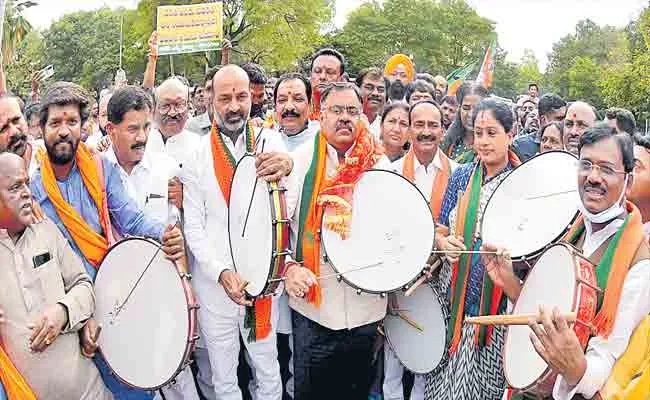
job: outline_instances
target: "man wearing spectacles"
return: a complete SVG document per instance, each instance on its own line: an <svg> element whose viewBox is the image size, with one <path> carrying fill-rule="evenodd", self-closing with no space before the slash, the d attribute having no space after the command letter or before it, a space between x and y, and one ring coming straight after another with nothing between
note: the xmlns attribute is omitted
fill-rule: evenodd
<svg viewBox="0 0 650 400"><path fill-rule="evenodd" d="M333 272L332 266L322 260L319 246L314 244L320 224L313 223L318 209L324 206L315 200L347 179L356 179L363 170L359 165L381 168L389 168L389 161L374 145L374 140L361 118L363 99L356 85L348 83L333 83L322 94L320 121L321 130L314 138L312 146L303 146L294 152L295 169L291 176L297 181L299 197L287 208L296 210L291 217L290 227L297 235L293 235L291 248L297 251L292 258L300 262L288 261L286 273L286 290L290 297L294 339L294 391L296 400L345 399L367 398L370 385L369 373L377 324L385 315L387 303L384 297L359 293L350 286L322 281L317 285L316 272L323 276ZM322 177L321 185L312 184L317 177ZM333 202L339 195L329 195Z"/></svg>
<svg viewBox="0 0 650 400"><path fill-rule="evenodd" d="M579 207L584 220L576 222L570 231L570 240L594 266L600 293L595 317L591 323L594 331L585 353L575 333L558 308L551 310L540 307L540 324L534 321L528 324L533 332L531 340L536 351L558 375L553 392L553 398L560 400L576 398L592 398L603 388L617 359L623 354L636 327L650 312L650 250L644 233L641 214L638 208L626 199L633 185L635 163L632 138L627 134L621 134L603 123L586 130L579 139L577 181L580 198ZM495 268L511 268L511 261L501 256L496 257ZM484 246L486 250L494 250L493 246Z"/></svg>
<svg viewBox="0 0 650 400"><path fill-rule="evenodd" d="M388 79L383 76L382 72L377 68L369 68L360 72L356 80L356 84L360 89L363 100L363 110L370 124L370 131L379 143L381 133L380 124L381 116L383 112L387 97Z"/></svg>

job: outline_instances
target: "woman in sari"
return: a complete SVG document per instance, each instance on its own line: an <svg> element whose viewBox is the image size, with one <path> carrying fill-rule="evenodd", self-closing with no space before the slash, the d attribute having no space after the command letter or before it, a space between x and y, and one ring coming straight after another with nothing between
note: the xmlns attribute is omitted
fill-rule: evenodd
<svg viewBox="0 0 650 400"><path fill-rule="evenodd" d="M480 221L486 205L491 195L512 169L519 165L519 161L511 151L513 118L510 108L503 103L487 99L478 104L473 115L473 145L478 156L476 161L458 167L451 176L444 199L439 222L449 228L450 236L437 239L438 248L447 251L447 261L441 269L436 285L439 293L446 293L449 301L450 315L446 342L450 345L448 363L427 376L425 394L426 400L498 400L503 396L505 385L502 363L502 352L505 330L501 327L479 327L462 322L466 316L504 313L507 305L506 298L517 298L519 289L519 281L512 271L486 268L488 257L482 258L477 254L459 254L454 252L466 249L479 250L482 244L479 235Z"/></svg>
<svg viewBox="0 0 650 400"><path fill-rule="evenodd" d="M404 102L394 102L387 105L381 117L381 139L384 147L385 155L393 162L403 157L408 147L407 144L410 118L409 120L410 106Z"/></svg>
<svg viewBox="0 0 650 400"><path fill-rule="evenodd" d="M473 112L476 106L481 100L487 96L487 92L485 88L479 84L472 82L464 82L455 94L459 104L459 109L453 122L449 128L441 144L441 148L446 155L451 159L461 164L473 162L476 155L473 145L474 139L474 132L472 126L472 118Z"/></svg>

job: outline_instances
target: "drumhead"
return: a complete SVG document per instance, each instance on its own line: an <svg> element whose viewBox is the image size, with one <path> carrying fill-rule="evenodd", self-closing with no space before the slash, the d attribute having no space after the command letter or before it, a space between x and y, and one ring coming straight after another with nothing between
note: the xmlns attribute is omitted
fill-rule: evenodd
<svg viewBox="0 0 650 400"><path fill-rule="evenodd" d="M362 174L354 189L350 236L343 240L339 234L326 228L323 223L321 230L323 248L334 270L342 275L343 280L352 286L368 293L383 293L399 290L417 277L422 271L433 249L434 244L435 226L428 203L416 186L398 174L383 170L368 170ZM345 272L376 264L375 267L348 273Z"/></svg>
<svg viewBox="0 0 650 400"><path fill-rule="evenodd" d="M254 297L262 295L271 273L272 247L272 220L271 205L267 183L263 179L258 180L252 202L250 203L256 176L255 157L251 155L245 155L238 163L232 180L228 216L228 228L231 253L235 270L239 273L242 279L249 282L245 292ZM249 204L251 204L250 211L245 232L243 231Z"/></svg>
<svg viewBox="0 0 650 400"><path fill-rule="evenodd" d="M109 250L100 267L95 282L96 307L95 318L103 327L98 342L101 351L111 369L119 379L132 386L143 389L153 390L163 386L174 378L184 362L190 328L188 306L181 279L173 263L166 259L158 244L147 239L129 238L118 243ZM114 317L117 307L123 303L152 258L152 264L144 275L119 314Z"/></svg>
<svg viewBox="0 0 650 400"><path fill-rule="evenodd" d="M576 267L571 249L566 244L557 244L548 248L540 257L530 272L524 284L518 300L513 309L513 314L533 313L538 314L540 304L547 310L552 310L556 306L562 313L573 311L576 287ZM504 373L509 385L513 388L523 390L534 384L544 373L548 367L547 363L536 353L529 336L532 331L528 326L510 326L507 331L507 335L504 350Z"/></svg>
<svg viewBox="0 0 650 400"><path fill-rule="evenodd" d="M578 214L579 199L577 181L577 158L569 153L560 151L552 151L535 156L515 169L504 179L492 195L487 205L482 219L481 234L483 242L507 248L515 259L533 256L541 251L548 245L559 239L566 231ZM571 191L575 191L547 197L540 196Z"/></svg>
<svg viewBox="0 0 650 400"><path fill-rule="evenodd" d="M398 316L387 314L384 320L384 330L388 341L403 365L412 372L420 374L431 373L439 367L446 358L448 347L446 338L447 334L448 314L444 302L432 286L423 284L408 297L396 292L399 307L406 316L422 327L423 331L416 329Z"/></svg>

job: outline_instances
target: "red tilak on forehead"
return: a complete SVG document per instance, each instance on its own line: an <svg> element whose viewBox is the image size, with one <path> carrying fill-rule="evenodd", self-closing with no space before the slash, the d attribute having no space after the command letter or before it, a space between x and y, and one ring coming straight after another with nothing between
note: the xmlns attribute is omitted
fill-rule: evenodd
<svg viewBox="0 0 650 400"><path fill-rule="evenodd" d="M577 119L577 114L574 112L572 115L573 118L576 119Z"/></svg>

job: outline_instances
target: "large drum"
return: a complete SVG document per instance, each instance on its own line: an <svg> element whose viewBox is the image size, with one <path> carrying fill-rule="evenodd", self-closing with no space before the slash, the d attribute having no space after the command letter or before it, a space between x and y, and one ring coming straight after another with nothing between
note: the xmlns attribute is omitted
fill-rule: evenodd
<svg viewBox="0 0 650 400"><path fill-rule="evenodd" d="M433 372L444 365L448 354L447 332L448 318L448 313L445 299L441 297L431 285L424 284L417 289L408 297L395 292L399 309L397 313L388 313L384 320L384 331L388 342L394 351L397 357L404 366L413 373L422 374ZM405 318L419 326L414 328ZM403 312L404 318L398 314Z"/></svg>
<svg viewBox="0 0 650 400"><path fill-rule="evenodd" d="M560 151L552 151L535 156L515 169L501 182L488 201L481 223L481 237L484 242L508 249L514 261L519 261L534 258L540 254L545 247L561 239L578 215L579 196L577 189L577 158L569 153Z"/></svg>
<svg viewBox="0 0 650 400"><path fill-rule="evenodd" d="M180 274L173 263L166 259L159 244L148 239L129 238L119 242L111 248L103 260L95 281L96 306L95 319L103 326L98 342L100 350L116 377L131 387L147 390L155 390L171 382L188 364L197 336L197 305L187 274Z"/></svg>
<svg viewBox="0 0 650 400"><path fill-rule="evenodd" d="M352 201L353 207L349 237L343 239L338 233L328 229L323 222L321 226L322 245L329 263L345 282L360 292L383 294L403 289L415 280L422 272L434 247L435 226L428 202L417 188L410 181L395 173L384 170L368 170L362 174L355 187Z"/></svg>
<svg viewBox="0 0 650 400"><path fill-rule="evenodd" d="M589 325L595 316L597 301L595 267L580 255L576 249L566 243L559 243L549 247L539 258L527 277L512 314L538 314L540 305L550 312L556 306L561 313L577 312L577 321L572 327L584 349L590 336ZM543 396L551 395L557 374L553 373L544 360L536 352L528 335L532 332L527 325L508 327L504 350L504 372L508 385L516 391L521 391Z"/></svg>
<svg viewBox="0 0 650 400"><path fill-rule="evenodd" d="M284 190L276 183L269 183L257 178L254 155L245 155L238 163L232 180L228 213L228 228L231 253L235 269L248 284L245 290L250 297L274 295L281 283L281 278L284 274L289 236L288 221L285 202Z"/></svg>

